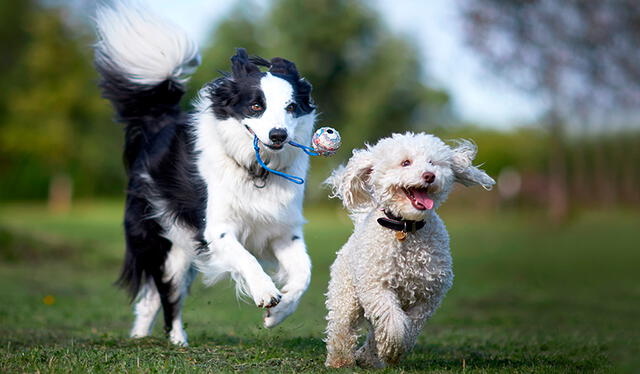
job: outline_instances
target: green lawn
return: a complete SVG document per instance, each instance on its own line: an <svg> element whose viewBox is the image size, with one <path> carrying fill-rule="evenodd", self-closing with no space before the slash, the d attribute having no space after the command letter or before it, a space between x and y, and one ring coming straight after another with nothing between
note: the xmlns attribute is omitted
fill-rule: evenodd
<svg viewBox="0 0 640 374"><path fill-rule="evenodd" d="M122 256L121 205L117 203L78 204L69 215L49 215L43 206L22 204L0 207L0 372L270 372L274 373L335 372L324 368L324 294L328 278L328 269L336 251L351 232L351 225L340 209L308 209L306 235L314 266L312 283L297 312L278 328L269 331L260 326L260 311L253 306L235 299L233 286L226 281L210 289L195 285L184 309L191 347L178 349L167 344L158 325L154 337L136 341L125 338L132 318L125 294L114 286ZM447 372L566 373L638 371L640 339L640 234L640 212L588 213L558 229L539 219L511 213L484 215L447 211L446 205L441 212L451 232L455 277L454 285L441 308L425 329L415 349L399 367L382 370L389 373Z"/></svg>

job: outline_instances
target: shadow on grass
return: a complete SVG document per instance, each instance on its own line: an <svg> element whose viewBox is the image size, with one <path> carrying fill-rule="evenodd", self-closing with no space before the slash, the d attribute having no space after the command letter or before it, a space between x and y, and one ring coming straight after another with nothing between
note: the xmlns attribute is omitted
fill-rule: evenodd
<svg viewBox="0 0 640 374"><path fill-rule="evenodd" d="M469 342L461 342L454 344L433 344L425 345L419 344L398 366L387 368L393 372L422 373L426 371L441 371L473 369L505 369L518 372L545 369L562 372L582 372L602 369L610 365L603 354L595 354L589 359L573 360L565 357L566 352L543 352L537 344L529 347L520 345L512 346L503 346L492 344L491 346L470 348ZM194 345L194 349L209 347L225 348L222 350L236 355L240 351L264 354L265 369L274 365L281 366L297 361L305 366L311 363L317 364L316 369L324 369L325 343L318 337L297 337L293 338L273 336L266 339L259 337L240 337L220 335L212 336L202 334Z"/></svg>
<svg viewBox="0 0 640 374"><path fill-rule="evenodd" d="M153 337L138 339L130 339L108 334L76 338L59 333L38 334L34 332L32 339L11 344L4 338L3 352L15 357L30 352L53 357L94 357L109 361L116 357L129 365L140 365L139 361L144 361L143 368L152 369L158 365L166 365L168 361L177 368L190 367L204 371L218 370L222 372L231 371L290 372L335 372L324 367L325 346L322 340L316 337L287 337L276 335L265 337L252 335L243 337L218 334L213 335L204 333L191 337L191 347L186 348L173 346L165 338ZM581 372L604 370L610 365L602 354L595 354L586 359L582 357L571 359L565 351L541 351L538 345L527 346L494 343L485 345L463 340L454 343L418 344L399 366L384 369L383 373L392 372L412 373L475 370L505 370L511 372Z"/></svg>
<svg viewBox="0 0 640 374"><path fill-rule="evenodd" d="M74 259L74 254L80 251L78 246L71 244L66 241L51 235L35 235L30 233L26 233L0 225L0 261L8 263L28 262L31 263L41 263L53 260L70 259Z"/></svg>

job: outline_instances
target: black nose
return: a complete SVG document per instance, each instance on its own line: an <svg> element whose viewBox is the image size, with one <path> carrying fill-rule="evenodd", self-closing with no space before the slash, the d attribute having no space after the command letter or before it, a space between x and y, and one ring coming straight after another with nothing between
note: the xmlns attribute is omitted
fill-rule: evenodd
<svg viewBox="0 0 640 374"><path fill-rule="evenodd" d="M269 131L269 138L272 142L276 144L280 144L284 142L287 138L288 135L286 129L276 128L273 129Z"/></svg>
<svg viewBox="0 0 640 374"><path fill-rule="evenodd" d="M422 174L422 176L426 183L433 183L435 180L435 174L431 172L426 172Z"/></svg>

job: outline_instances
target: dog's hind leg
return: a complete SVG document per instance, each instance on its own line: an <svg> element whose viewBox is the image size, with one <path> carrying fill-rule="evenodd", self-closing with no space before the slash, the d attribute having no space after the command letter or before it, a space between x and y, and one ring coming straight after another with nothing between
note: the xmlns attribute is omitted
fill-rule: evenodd
<svg viewBox="0 0 640 374"><path fill-rule="evenodd" d="M157 312L161 306L164 312L165 330L173 344L186 345L186 335L182 327L180 310L182 301L187 291L189 282L192 278L190 271L192 259L191 253L171 244L173 243L163 236L164 230L156 221L147 217L146 212L150 210L149 202L129 196L125 218L125 227L127 247L127 255L119 283L137 294L137 303L134 309L136 317L131 333L131 337L143 337L149 335Z"/></svg>
<svg viewBox="0 0 640 374"><path fill-rule="evenodd" d="M156 221L147 218L147 212L151 209L150 205L146 200L130 195L127 199L125 218L126 255L121 275L117 283L121 286L126 288L136 298L137 302L134 308L135 319L130 336L137 338L147 336L151 333L152 326L157 313L161 305L161 289L164 289L165 285L158 286L158 280L162 280L162 270L168 254L171 248L171 242L165 238L161 236L162 228ZM131 182L129 188L133 190L140 187Z"/></svg>
<svg viewBox="0 0 640 374"><path fill-rule="evenodd" d="M160 277L154 276L155 283L159 293L159 298L163 309L164 315L165 330L171 343L183 346L187 346L187 335L183 328L182 317L182 307L190 285L195 276L195 272L191 266L192 257L183 249L177 246L173 246L167 257Z"/></svg>
<svg viewBox="0 0 640 374"><path fill-rule="evenodd" d="M327 336L325 340L327 347L327 358L324 365L334 368L355 366L355 359L354 354L358 338L357 327L362 315L362 310L357 300L354 287L346 268L342 262L339 254L339 256L331 269L331 278L327 294L326 306L328 310L326 332Z"/></svg>
<svg viewBox="0 0 640 374"><path fill-rule="evenodd" d="M148 336L151 332L156 315L160 308L161 303L159 294L156 288L155 284L152 280L148 280L142 287L136 299L137 301L134 308L135 320L130 335L133 338L139 338Z"/></svg>
<svg viewBox="0 0 640 374"><path fill-rule="evenodd" d="M187 336L182 326L181 309L189 287L195 275L195 269L187 269L187 273L183 275L179 273L175 274L176 277L171 279L171 289L176 291L169 291L170 294L161 296L157 289L155 281L149 280L141 289L134 308L135 320L131 331L130 336L134 338L148 337L151 333L154 321L159 310L162 305L166 317L171 315L171 322L165 318L165 331L167 331L171 342L178 345L187 345Z"/></svg>

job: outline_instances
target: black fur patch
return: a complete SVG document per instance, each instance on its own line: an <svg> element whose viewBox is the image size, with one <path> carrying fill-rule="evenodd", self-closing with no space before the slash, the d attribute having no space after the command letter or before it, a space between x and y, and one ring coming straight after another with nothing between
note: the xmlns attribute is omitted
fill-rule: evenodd
<svg viewBox="0 0 640 374"><path fill-rule="evenodd" d="M126 170L130 170L138 155L145 146L149 136L155 135L163 128L174 123L176 119L182 117L179 102L185 92L185 88L181 84L168 80L152 87L136 85L127 80L122 73L116 70L110 65L104 65L96 64L96 68L101 75L101 79L99 85L102 89L103 97L111 101L117 114L116 120L125 124L125 148L123 156Z"/></svg>
<svg viewBox="0 0 640 374"><path fill-rule="evenodd" d="M265 73L261 72L258 66L250 62L246 50L239 48L236 54L231 58L233 75L225 75L208 84L208 90L215 116L219 119L224 120L230 117L240 120L244 118L255 117L260 117L266 108L266 102L263 91L259 88L261 79L265 76ZM254 104L259 104L263 109L263 111L253 111L250 107Z"/></svg>
<svg viewBox="0 0 640 374"><path fill-rule="evenodd" d="M160 198L165 207L165 214L171 215L179 224L185 224L200 231L204 229L205 212L207 199L207 192L204 180L200 176L195 163L197 154L193 148L194 140L189 124L177 123L175 125L164 128L155 138L152 144L145 153L143 159L144 167L153 180L153 186L151 187Z"/></svg>

